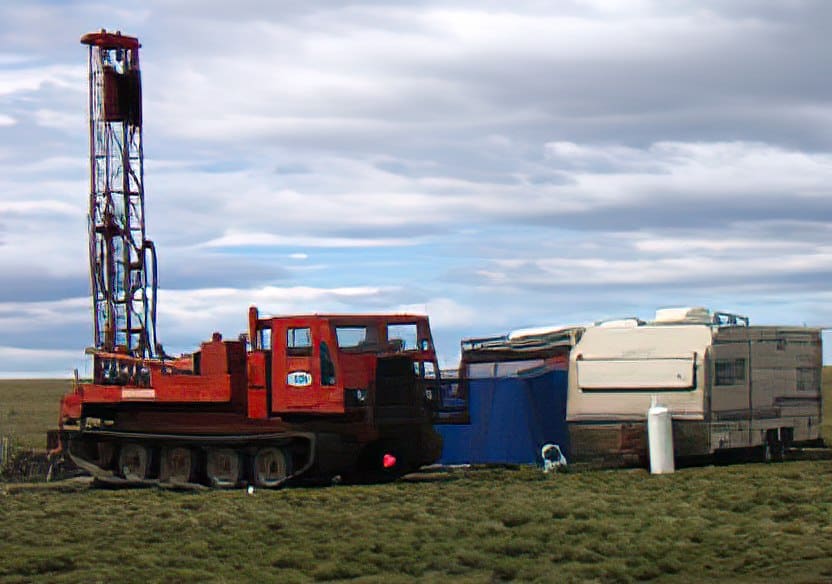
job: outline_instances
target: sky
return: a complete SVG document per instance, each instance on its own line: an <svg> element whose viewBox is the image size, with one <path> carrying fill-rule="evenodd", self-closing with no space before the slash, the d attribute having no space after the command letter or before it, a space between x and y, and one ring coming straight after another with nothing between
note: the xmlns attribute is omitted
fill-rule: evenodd
<svg viewBox="0 0 832 584"><path fill-rule="evenodd" d="M0 377L69 376L92 341L86 223L89 183L86 49L79 36L106 27L141 39L147 232L159 250L159 337L168 352L190 351L216 331L233 338L246 328L247 308L257 304L262 314L384 312L429 313L441 367L455 367L461 338L502 334L512 329L634 316L649 319L660 306L703 306L750 316L752 324L832 325L832 8L826 0L636 0L340 2L177 0L111 3L49 0L4 0L0 5Z"/></svg>

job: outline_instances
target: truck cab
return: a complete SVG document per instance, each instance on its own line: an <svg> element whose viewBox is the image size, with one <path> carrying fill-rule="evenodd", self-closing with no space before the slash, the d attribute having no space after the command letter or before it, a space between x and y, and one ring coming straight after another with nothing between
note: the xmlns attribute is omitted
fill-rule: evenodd
<svg viewBox="0 0 832 584"><path fill-rule="evenodd" d="M377 421L390 418L413 419L419 411L428 411L439 397L436 387L439 383L438 366L427 317L411 315L310 315L259 319L256 308L252 308L250 314L249 391L263 390L265 402L250 412L250 417L289 416L296 414L345 414L356 411L371 414Z"/></svg>

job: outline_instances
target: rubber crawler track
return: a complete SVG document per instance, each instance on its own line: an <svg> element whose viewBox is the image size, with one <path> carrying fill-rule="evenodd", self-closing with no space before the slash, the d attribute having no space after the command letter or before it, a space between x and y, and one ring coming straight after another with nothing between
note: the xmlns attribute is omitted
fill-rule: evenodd
<svg viewBox="0 0 832 584"><path fill-rule="evenodd" d="M317 438L314 433L281 433L250 435L195 435L155 434L97 430L80 433L78 437L110 440L119 444L134 441L145 443L187 445L197 447L214 446L235 448L243 445L248 446L278 441L284 442L299 439L307 440L309 445L309 456L303 465L270 488L279 488L293 479L303 476L314 464ZM213 488L198 482L165 481L151 478L136 480L130 480L119 476L112 470L107 469L73 452L71 438L64 452L77 467L90 473L97 483L108 486L139 487L156 486L160 487L198 490Z"/></svg>

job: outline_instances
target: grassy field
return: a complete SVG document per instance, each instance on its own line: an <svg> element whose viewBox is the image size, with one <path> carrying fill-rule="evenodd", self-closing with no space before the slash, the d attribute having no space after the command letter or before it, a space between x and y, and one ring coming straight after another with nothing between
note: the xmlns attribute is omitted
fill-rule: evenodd
<svg viewBox="0 0 832 584"><path fill-rule="evenodd" d="M361 582L409 580L487 582L510 579L548 581L820 581L832 580L832 460L815 460L772 465L752 464L684 469L673 475L652 477L643 470L596 471L545 476L535 469L456 471L388 485L258 491L249 496L243 491L183 493L159 490L101 490L71 483L24 487L0 484L0 582L151 581L298 581L356 579ZM42 447L44 431L54 424L60 395L67 389L68 381L0 381L0 432L12 432L25 444ZM825 370L827 438L832 440L832 376Z"/></svg>
<svg viewBox="0 0 832 584"><path fill-rule="evenodd" d="M514 579L526 581L764 581L815 582L832 580L832 461L805 461L769 465L755 464L685 469L672 475L652 476L643 470L599 471L545 476L536 469L457 471L419 482L262 491L249 495L243 490L188 493L155 490L100 490L77 486L69 492L33 488L22 490L0 486L0 582L200 581L225 582L247 581L280 582L351 579L363 582L391 582L407 580L489 582Z"/></svg>
<svg viewBox="0 0 832 584"><path fill-rule="evenodd" d="M30 448L46 448L46 430L57 427L60 398L71 388L71 380L0 380L0 436L11 435L19 446Z"/></svg>

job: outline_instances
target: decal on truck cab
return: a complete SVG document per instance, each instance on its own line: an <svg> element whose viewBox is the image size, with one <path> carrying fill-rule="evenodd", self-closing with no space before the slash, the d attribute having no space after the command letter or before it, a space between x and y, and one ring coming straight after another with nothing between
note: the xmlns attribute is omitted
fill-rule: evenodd
<svg viewBox="0 0 832 584"><path fill-rule="evenodd" d="M155 399L156 393L154 389L122 389L122 400L137 399Z"/></svg>
<svg viewBox="0 0 832 584"><path fill-rule="evenodd" d="M288 374L287 379L287 384L294 387L309 387L312 383L312 376L309 372L303 371L293 371Z"/></svg>

